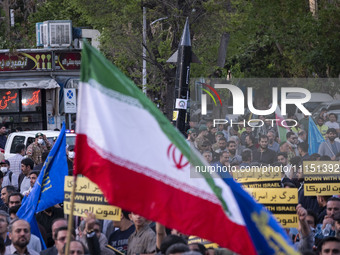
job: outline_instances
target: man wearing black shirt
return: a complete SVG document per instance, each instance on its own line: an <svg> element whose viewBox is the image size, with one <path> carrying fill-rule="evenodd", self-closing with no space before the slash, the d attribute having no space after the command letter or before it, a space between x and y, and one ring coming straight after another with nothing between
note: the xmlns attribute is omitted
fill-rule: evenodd
<svg viewBox="0 0 340 255"><path fill-rule="evenodd" d="M133 223L130 221L129 216L130 212L124 211L123 209L121 216L121 220L119 221L115 221L114 223L114 227L120 228L119 229L113 232L110 236L108 242L108 244L120 252L124 254L127 254L128 239L133 232L135 231L135 227Z"/></svg>
<svg viewBox="0 0 340 255"><path fill-rule="evenodd" d="M268 148L268 137L265 135L261 135L260 137L259 144L260 146L258 150L254 153L253 157L253 161L265 164L273 164L276 160L276 153Z"/></svg>

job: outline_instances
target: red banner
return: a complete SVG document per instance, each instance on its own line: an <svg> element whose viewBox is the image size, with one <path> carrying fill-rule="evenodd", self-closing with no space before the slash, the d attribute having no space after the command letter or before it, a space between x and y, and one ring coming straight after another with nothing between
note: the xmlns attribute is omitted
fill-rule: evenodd
<svg viewBox="0 0 340 255"><path fill-rule="evenodd" d="M80 70L81 55L80 51L74 52L67 52L48 51L44 52L28 52L30 53L23 52L19 52L15 54L11 53L0 53L0 71L26 71L30 70L43 71L47 70L49 71L76 70Z"/></svg>
<svg viewBox="0 0 340 255"><path fill-rule="evenodd" d="M58 70L80 70L81 59L81 55L80 52L74 52L76 53L68 52L56 52L55 55L55 61L56 59L55 65L55 69Z"/></svg>

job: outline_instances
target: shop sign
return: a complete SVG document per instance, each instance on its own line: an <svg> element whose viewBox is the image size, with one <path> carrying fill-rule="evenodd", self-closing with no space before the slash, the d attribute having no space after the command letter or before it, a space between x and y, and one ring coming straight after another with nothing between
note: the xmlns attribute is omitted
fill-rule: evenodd
<svg viewBox="0 0 340 255"><path fill-rule="evenodd" d="M14 54L4 53L0 53L0 71L26 71L30 70L43 71L51 71L76 70L80 70L81 56L80 52L59 52L48 51L44 52L28 52L30 53L22 52L18 52Z"/></svg>
<svg viewBox="0 0 340 255"><path fill-rule="evenodd" d="M81 59L81 55L80 52L56 52L55 55L55 69L58 70L80 70Z"/></svg>

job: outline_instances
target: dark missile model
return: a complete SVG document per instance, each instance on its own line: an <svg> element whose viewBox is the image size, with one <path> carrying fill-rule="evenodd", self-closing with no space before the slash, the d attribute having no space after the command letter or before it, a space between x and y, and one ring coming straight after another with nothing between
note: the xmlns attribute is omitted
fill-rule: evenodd
<svg viewBox="0 0 340 255"><path fill-rule="evenodd" d="M179 131L185 134L185 125L187 117L187 104L189 97L189 91L190 69L190 63L201 63L198 59L194 54L191 49L191 42L190 35L188 18L187 17L181 40L178 49L167 61L168 62L177 63L176 76L175 84L174 105L174 119L177 127Z"/></svg>

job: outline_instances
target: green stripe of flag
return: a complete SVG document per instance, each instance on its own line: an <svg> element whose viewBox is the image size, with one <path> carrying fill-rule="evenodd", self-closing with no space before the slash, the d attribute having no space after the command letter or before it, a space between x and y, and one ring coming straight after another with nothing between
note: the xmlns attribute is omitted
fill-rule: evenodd
<svg viewBox="0 0 340 255"><path fill-rule="evenodd" d="M277 128L278 126L278 132L279 138L281 142L285 142L287 141L286 137L287 131L287 129L278 125Z"/></svg>

